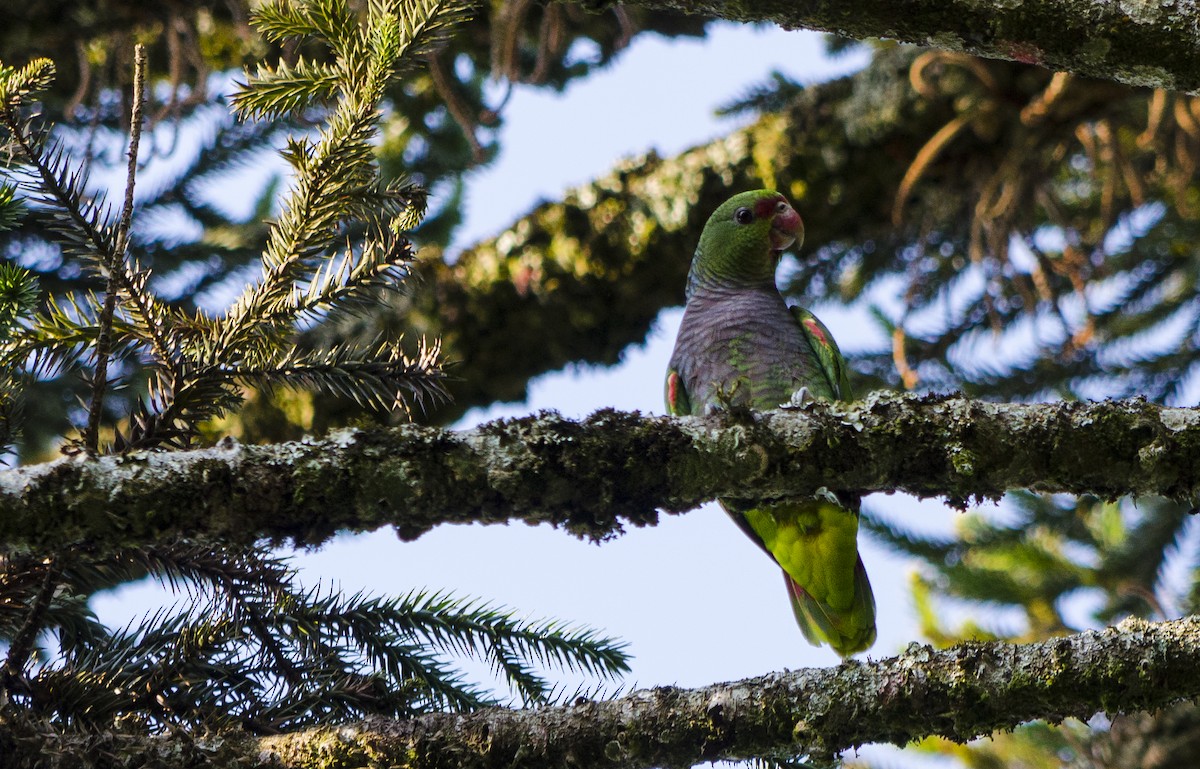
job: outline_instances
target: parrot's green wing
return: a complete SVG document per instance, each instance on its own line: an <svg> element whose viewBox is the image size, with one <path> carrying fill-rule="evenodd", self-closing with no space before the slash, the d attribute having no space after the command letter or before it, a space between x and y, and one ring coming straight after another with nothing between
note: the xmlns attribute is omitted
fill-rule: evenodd
<svg viewBox="0 0 1200 769"><path fill-rule="evenodd" d="M675 369L669 369L667 375L665 385L665 397L668 413L675 416L691 415L692 411L691 402L682 378Z"/></svg>
<svg viewBox="0 0 1200 769"><path fill-rule="evenodd" d="M857 556L853 572L854 580L851 605L848 611L831 610L828 604L817 599L785 571L784 576L796 620L807 641L816 646L827 643L841 656L846 657L869 648L876 639L876 612L873 592L861 556Z"/></svg>
<svg viewBox="0 0 1200 769"><path fill-rule="evenodd" d="M832 335L823 323L812 313L803 307L791 306L790 310L807 339L836 398L840 400L849 400L853 398L848 375L848 367Z"/></svg>

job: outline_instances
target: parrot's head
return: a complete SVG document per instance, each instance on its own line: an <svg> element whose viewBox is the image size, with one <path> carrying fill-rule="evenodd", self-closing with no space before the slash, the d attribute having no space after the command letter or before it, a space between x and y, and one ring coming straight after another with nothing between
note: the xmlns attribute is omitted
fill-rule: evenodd
<svg viewBox="0 0 1200 769"><path fill-rule="evenodd" d="M781 193L768 190L755 190L735 195L716 209L705 225L692 264L692 279L703 277L710 280L757 283L773 281L780 253L791 245L803 243L804 227L801 218Z"/></svg>

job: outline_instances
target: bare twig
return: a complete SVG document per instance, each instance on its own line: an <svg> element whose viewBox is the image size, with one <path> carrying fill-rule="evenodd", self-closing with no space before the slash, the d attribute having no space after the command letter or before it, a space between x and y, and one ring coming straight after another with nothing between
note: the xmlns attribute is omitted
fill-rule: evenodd
<svg viewBox="0 0 1200 769"><path fill-rule="evenodd" d="M99 430L107 384L109 358L112 352L112 325L117 303L132 218L139 143L143 120L145 89L146 52L143 45L138 44L135 49L134 86L130 130L125 197L116 232L115 248L109 259L104 305L98 321L100 329L96 345L92 395L84 438L85 449L91 454L97 454L99 446Z"/></svg>
<svg viewBox="0 0 1200 769"><path fill-rule="evenodd" d="M44 570L42 584L30 605L24 621L12 638L3 667L0 671L0 690L7 692L22 689L25 683L24 670L38 636L43 629L43 621L58 586L59 569L54 556L43 558L40 565Z"/></svg>

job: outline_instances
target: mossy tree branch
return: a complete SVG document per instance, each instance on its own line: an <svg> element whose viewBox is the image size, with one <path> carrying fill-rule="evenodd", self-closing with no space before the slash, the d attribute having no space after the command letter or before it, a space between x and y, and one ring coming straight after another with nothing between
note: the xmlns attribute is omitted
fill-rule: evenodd
<svg viewBox="0 0 1200 769"><path fill-rule="evenodd" d="M1200 492L1200 411L1162 407L1140 400L1089 403L997 404L943 396L919 397L878 394L853 404L813 404L802 411L726 414L700 418L649 417L606 410L578 422L551 413L494 422L461 433L413 426L336 433L326 439L265 446L235 445L178 453L140 453L86 461L67 459L0 473L0 543L38 549L78 540L105 547L175 536L211 536L238 544L266 537L320 544L338 531L394 526L400 536L410 540L443 523L519 521L556 524L579 536L602 540L620 533L624 525L654 525L658 509L679 513L715 497L769 498L810 494L822 487L851 494L897 490L964 503L971 497L993 498L1012 488L1108 496L1151 494L1185 498Z"/></svg>
<svg viewBox="0 0 1200 769"><path fill-rule="evenodd" d="M718 17L744 22L772 22L786 28L809 28L861 39L877 37L970 53L978 56L1026 62L1133 85L1157 87L1193 93L1200 91L1200 27L1196 23L1197 8L1194 2L1167 3L1143 0L906 0L857 0L849 3L836 0L629 0L627 4Z"/></svg>
<svg viewBox="0 0 1200 769"><path fill-rule="evenodd" d="M1131 619L1110 628L1030 644L966 643L941 651L915 644L898 656L877 661L851 661L834 668L810 668L688 690L670 687L638 691L613 700L527 710L487 709L468 714L433 714L406 721L377 719L260 738L121 737L113 734L59 736L49 752L59 755L61 767L157 766L161 760L177 767L359 767L384 765L414 769L490 769L494 767L570 767L574 769L638 769L659 766L688 766L712 760L809 755L820 759L869 742L902 744L933 734L963 741L1038 718L1056 722L1068 717L1151 709L1200 696L1200 618L1190 617L1160 624ZM24 739L20 723L0 721L0 744L12 767L35 766L49 748L39 740Z"/></svg>

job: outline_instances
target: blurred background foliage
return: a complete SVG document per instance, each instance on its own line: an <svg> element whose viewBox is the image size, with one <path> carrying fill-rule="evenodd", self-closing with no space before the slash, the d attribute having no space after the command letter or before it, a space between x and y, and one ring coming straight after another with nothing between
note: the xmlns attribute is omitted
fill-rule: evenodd
<svg viewBox="0 0 1200 769"><path fill-rule="evenodd" d="M579 5L494 0L404 83L387 110L379 153L384 174L405 169L446 201L417 232L425 253L418 290L380 302L378 311L351 324L309 330L323 344L390 329L438 337L455 367L454 402L417 417L445 423L472 406L521 397L530 377L575 361L611 363L644 336L660 309L680 303L687 258L708 210L732 188L774 184L792 195L808 226L805 250L782 271L787 293L808 305L845 304L861 308L891 343L850 352L858 389L955 390L998 401L1142 396L1169 405L1193 405L1197 391L1200 237L1200 100L1181 94L1135 88L1009 63L872 42L872 63L856 75L807 88L775 75L726 109L751 119L730 137L672 158L648 157L537 209L493 240L447 255L465 171L494 158L506 87L520 82L558 89L602 66L639 34L703 36L706 20L611 6L594 13ZM245 0L182 3L39 0L8 9L0 43L5 60L19 63L34 53L56 59L63 74L44 107L78 148L115 163L120 151L130 46L148 44L156 81L151 139L158 154L197 142L201 148L140 200L139 220L153 223L133 245L137 258L154 268L162 292L182 306L220 299L223 284L242 282L261 250L276 187L268 187L252 212L227 211L212 192L224 179L268 155L291 125L233 122L219 94L240 68L271 53L247 28ZM955 534L932 536L868 513L868 530L917 561L914 591L926 635L939 645L967 638L1038 639L1135 616L1162 618L1196 611L1200 555L1189 506L1162 500L1097 500L1015 494L999 511L964 515ZM1094 719L1090 724L1032 725L965 747L929 740L921 748L976 767L1058 766L1153 767L1191 764L1200 736L1200 717L1190 703L1160 713ZM213 438L233 432L243 440L280 440L362 419L385 419L339 401L279 391L256 394L240 414L210 428ZM86 285L32 221L0 234L4 255L35 273L44 291L60 294ZM24 395L23 459L46 458L66 426L62 416L77 382L43 381Z"/></svg>

